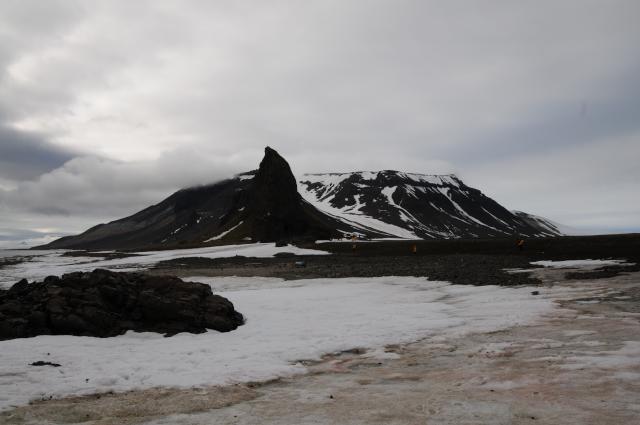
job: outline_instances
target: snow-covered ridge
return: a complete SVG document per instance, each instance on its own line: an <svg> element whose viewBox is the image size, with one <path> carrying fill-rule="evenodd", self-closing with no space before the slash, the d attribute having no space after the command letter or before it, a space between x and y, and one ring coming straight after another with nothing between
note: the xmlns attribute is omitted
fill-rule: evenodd
<svg viewBox="0 0 640 425"><path fill-rule="evenodd" d="M364 181L373 181L377 179L400 178L409 182L442 185L449 185L458 186L462 183L455 174L430 174L410 173L391 170L383 170L379 171L359 171L343 173L310 173L304 174L297 179L299 181L308 181L318 183L333 184L337 184L345 180L355 176Z"/></svg>
<svg viewBox="0 0 640 425"><path fill-rule="evenodd" d="M443 238L505 236L519 234L530 236L545 236L561 234L558 228L544 219L514 214L484 195L480 191L467 186L454 174L431 174L409 173L391 170L376 171L361 171L346 173L319 173L303 174L297 178L299 191L305 200L321 211L338 219L356 231L376 231L379 237L396 237L409 239L422 238Z"/></svg>

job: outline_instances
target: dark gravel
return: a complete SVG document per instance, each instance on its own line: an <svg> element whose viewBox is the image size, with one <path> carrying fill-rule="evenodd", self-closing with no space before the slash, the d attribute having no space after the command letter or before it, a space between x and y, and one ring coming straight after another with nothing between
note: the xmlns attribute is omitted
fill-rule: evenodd
<svg viewBox="0 0 640 425"><path fill-rule="evenodd" d="M238 257L223 259L211 259L194 257L177 259L158 263L155 271L163 274L178 270L206 269L209 274L218 275L238 274L239 268L246 276L257 275L279 277L287 279L360 277L391 276L425 276L432 280L444 280L459 284L482 285L538 285L539 281L523 273L515 274L508 273L503 269L527 267L529 263L518 257L509 257L463 254L440 256L435 255L425 256L351 256L343 255L321 256L296 256L292 258L254 258ZM304 261L304 267L296 266L300 261Z"/></svg>
<svg viewBox="0 0 640 425"><path fill-rule="evenodd" d="M219 259L196 258L182 258L159 263L153 272L161 274L182 273L196 269L209 275L273 276L287 279L392 276L425 276L432 280L443 280L458 284L511 286L516 285L536 285L541 282L525 273L508 273L505 269L533 268L530 262L540 260L598 259L613 258L625 259L640 264L640 234L598 236L542 238L526 240L524 250L519 250L512 239L488 239L421 241L357 242L355 253L351 243L336 243L308 244L303 247L330 251L333 255L327 256L285 256L273 258L254 258L238 257ZM613 266L597 272L603 274L619 273L632 270L626 267ZM295 267L296 261L304 261L306 267Z"/></svg>

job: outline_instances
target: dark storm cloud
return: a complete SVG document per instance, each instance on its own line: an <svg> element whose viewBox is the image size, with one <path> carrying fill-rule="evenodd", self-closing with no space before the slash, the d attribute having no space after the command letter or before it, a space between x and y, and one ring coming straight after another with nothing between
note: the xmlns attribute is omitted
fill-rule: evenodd
<svg viewBox="0 0 640 425"><path fill-rule="evenodd" d="M58 168L75 156L70 150L55 146L47 142L46 138L34 133L16 130L0 124L0 178L11 180L31 180L40 175Z"/></svg>

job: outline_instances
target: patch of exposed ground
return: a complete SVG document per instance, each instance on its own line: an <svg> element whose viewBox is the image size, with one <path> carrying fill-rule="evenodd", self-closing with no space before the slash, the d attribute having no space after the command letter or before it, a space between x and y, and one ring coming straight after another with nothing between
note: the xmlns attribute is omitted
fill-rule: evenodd
<svg viewBox="0 0 640 425"><path fill-rule="evenodd" d="M597 279L601 279L618 276L623 273L636 272L640 271L640 263L627 264L601 267L590 271L576 271L565 273L565 279L574 280Z"/></svg>
<svg viewBox="0 0 640 425"><path fill-rule="evenodd" d="M518 285L536 285L541 282L525 273L518 274L508 273L505 269L514 268L531 267L528 257L515 255L503 256L475 254L421 255L374 256L341 254L328 256L302 256L274 258L255 258L237 257L212 259L195 257L175 259L158 263L149 273L175 275L183 277L194 276L254 276L277 277L289 280L321 278L365 277L388 276L425 276L431 280L448 281L456 284L513 286ZM296 266L301 262L305 262L303 267Z"/></svg>
<svg viewBox="0 0 640 425"><path fill-rule="evenodd" d="M250 385L233 385L235 386L186 389L158 388L120 393L109 393L78 397L71 397L58 400L45 400L35 401L28 406L21 407L0 414L0 424L72 424L83 423L99 425L116 424L138 424L153 418L176 414L190 414L221 408L257 397L257 391Z"/></svg>
<svg viewBox="0 0 640 425"><path fill-rule="evenodd" d="M116 424L130 423L171 424L291 424L310 423L353 424L634 424L640 411L640 273L625 273L611 278L582 281L563 279L567 270L536 269L534 273L543 284L538 290L543 297L547 286L561 287L566 294L555 311L534 325L514 327L500 332L474 334L447 340L432 338L401 346L390 346L374 352L359 349L327 356L320 362L306 362L309 374L263 384L192 390L159 389L101 396L45 401L3 413L0 422L11 424L59 423Z"/></svg>

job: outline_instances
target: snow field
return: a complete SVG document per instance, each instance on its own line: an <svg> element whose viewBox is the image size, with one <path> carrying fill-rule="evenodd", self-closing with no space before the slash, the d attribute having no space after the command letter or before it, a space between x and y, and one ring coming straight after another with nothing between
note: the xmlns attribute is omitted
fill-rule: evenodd
<svg viewBox="0 0 640 425"><path fill-rule="evenodd" d="M599 259L585 259L583 260L575 260L553 261L539 261L531 262L532 265L539 265L544 267L557 268L578 268L593 267L593 268L605 266L618 265L634 265L630 263L626 263L626 260L614 259L609 260Z"/></svg>
<svg viewBox="0 0 640 425"><path fill-rule="evenodd" d="M321 211L351 226L365 231L372 230L381 232L393 237L398 237L402 239L419 239L414 233L401 227L390 224L366 215L359 211L362 205L350 206L346 206L342 209L333 207L330 203L332 197L320 199L316 198L315 192L307 191L305 186L298 182L298 191L302 196L305 201Z"/></svg>
<svg viewBox="0 0 640 425"><path fill-rule="evenodd" d="M299 255L329 255L326 251L299 248L295 246L275 247L275 243L255 243L251 244L229 245L188 249L138 252L136 256L109 260L93 257L66 257L61 255L67 250L34 251L37 255L25 262L0 269L0 288L7 289L24 277L30 281L42 279L50 275L59 276L63 274L78 271L89 271L100 268L118 271L133 271L145 269L161 261L179 258L190 257L218 258L231 257L238 255L249 257L271 257L280 252L289 252ZM30 251L21 251L26 255L30 255Z"/></svg>
<svg viewBox="0 0 640 425"><path fill-rule="evenodd" d="M553 292L549 288L540 296L531 296L529 288L513 288L461 286L414 277L384 277L282 281L274 278L188 278L210 284L215 292L229 298L246 318L246 324L229 333L181 334L168 338L152 333L130 333L112 338L45 336L0 342L0 410L34 399L165 386L180 387L216 385L263 380L306 372L299 360L318 359L324 354L360 347L370 349L372 355L382 355L385 344L405 343L428 337L443 339L476 331L492 331L530 322L553 309ZM59 363L61 367L35 367L28 364L40 360Z"/></svg>

